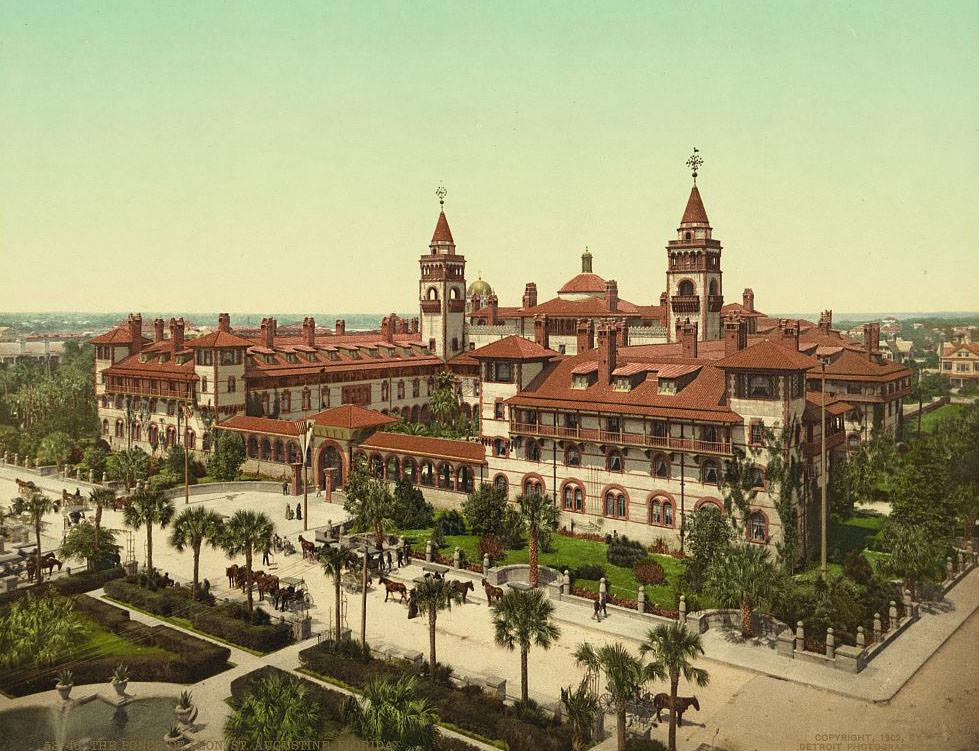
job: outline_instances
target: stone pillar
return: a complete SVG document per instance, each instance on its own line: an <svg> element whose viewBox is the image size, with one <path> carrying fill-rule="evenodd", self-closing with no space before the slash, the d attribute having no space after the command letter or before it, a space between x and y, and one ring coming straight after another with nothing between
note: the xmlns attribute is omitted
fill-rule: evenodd
<svg viewBox="0 0 979 751"><path fill-rule="evenodd" d="M946 579L951 580L954 576L954 569L953 562L951 557L946 557Z"/></svg>
<svg viewBox="0 0 979 751"><path fill-rule="evenodd" d="M865 634L863 626L858 626L857 631L856 640L856 644L859 649L864 649L866 645L866 641Z"/></svg>
<svg viewBox="0 0 979 751"><path fill-rule="evenodd" d="M905 589L903 593L903 601L905 608L905 618L910 617L911 613L912 598L909 589Z"/></svg>
<svg viewBox="0 0 979 751"><path fill-rule="evenodd" d="M965 570L965 557L963 551L959 550L957 554L958 560L958 569L960 573Z"/></svg>
<svg viewBox="0 0 979 751"><path fill-rule="evenodd" d="M646 598L644 588L642 585L640 585L637 592L637 609L638 613L642 614L645 612Z"/></svg>
<svg viewBox="0 0 979 751"><path fill-rule="evenodd" d="M62 468L62 475L63 479L67 479L68 477L69 472L69 468L67 464L65 464Z"/></svg>
<svg viewBox="0 0 979 751"><path fill-rule="evenodd" d="M833 628L831 627L827 629L827 630L825 647L826 645L826 657L830 659L835 659L835 637Z"/></svg>
<svg viewBox="0 0 979 751"><path fill-rule="evenodd" d="M571 594L571 580L569 570L565 568L563 576L562 590L562 594Z"/></svg>
<svg viewBox="0 0 979 751"><path fill-rule="evenodd" d="M803 620L797 621L795 641L795 647L796 651L804 651L805 647L805 634Z"/></svg>
<svg viewBox="0 0 979 751"><path fill-rule="evenodd" d="M433 547L432 542L429 538L426 543L425 554L426 562L431 563L433 560Z"/></svg>
<svg viewBox="0 0 979 751"><path fill-rule="evenodd" d="M456 569L462 569L462 552L460 548L456 547L454 551L453 560L455 570Z"/></svg>
<svg viewBox="0 0 979 751"><path fill-rule="evenodd" d="M681 624L685 624L686 620L687 610L687 605L685 595L681 595L679 599L679 604L678 608L679 612L678 621Z"/></svg>
<svg viewBox="0 0 979 751"><path fill-rule="evenodd" d="M488 553L484 553L483 560L483 574L486 575L490 567L490 558Z"/></svg>
<svg viewBox="0 0 979 751"><path fill-rule="evenodd" d="M897 617L897 613L896 602L892 599L889 604L889 612L890 628L892 629L896 627Z"/></svg>
<svg viewBox="0 0 979 751"><path fill-rule="evenodd" d="M882 636L882 623L881 616L879 612L875 612L874 616L873 629L873 634L875 643L880 641Z"/></svg>
<svg viewBox="0 0 979 751"><path fill-rule="evenodd" d="M95 480L95 470L93 469L89 469L89 482L93 484L94 484Z"/></svg>

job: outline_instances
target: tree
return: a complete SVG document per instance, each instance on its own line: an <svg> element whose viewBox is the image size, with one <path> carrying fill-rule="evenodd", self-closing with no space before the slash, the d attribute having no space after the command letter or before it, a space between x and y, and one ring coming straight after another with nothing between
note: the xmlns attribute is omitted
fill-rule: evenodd
<svg viewBox="0 0 979 751"><path fill-rule="evenodd" d="M149 471L149 458L146 453L136 446L125 451L109 455L106 460L106 472L110 479L124 483L127 491L135 485L137 481L146 479Z"/></svg>
<svg viewBox="0 0 979 751"><path fill-rule="evenodd" d="M373 531L376 547L381 550L384 544L384 527L390 524L394 511L394 500L384 481L372 475L364 462L360 462L350 475L346 490L345 509L353 518L358 529Z"/></svg>
<svg viewBox="0 0 979 751"><path fill-rule="evenodd" d="M625 751L626 743L626 702L635 697L648 678L641 658L634 655L621 643L615 642L595 648L589 643L581 643L574 652L576 663L596 675L600 673L604 676L606 687L616 711L617 737L617 751Z"/></svg>
<svg viewBox="0 0 979 751"><path fill-rule="evenodd" d="M178 552L182 552L187 547L191 548L194 560L193 569L193 582L192 597L197 600L199 589L199 564L202 545L208 541L213 548L218 547L221 535L222 516L215 512L202 506L195 506L183 510L176 519L173 524L170 537L170 543Z"/></svg>
<svg viewBox="0 0 979 751"><path fill-rule="evenodd" d="M98 531L93 523L86 521L72 527L66 534L59 553L64 557L81 559L86 561L88 570L96 570L104 568L119 557L120 546L115 542L116 531L103 529Z"/></svg>
<svg viewBox="0 0 979 751"><path fill-rule="evenodd" d="M207 465L208 473L216 479L226 481L234 480L238 475L246 457L244 444L240 436L233 432L225 430L220 432L214 446L214 451L208 460Z"/></svg>
<svg viewBox="0 0 979 751"><path fill-rule="evenodd" d="M96 478L100 481L105 471L106 463L108 452L100 446L92 446L84 449L80 469L85 471L93 470Z"/></svg>
<svg viewBox="0 0 979 751"><path fill-rule="evenodd" d="M761 486L758 482L755 462L760 452L757 448L749 448L750 456L746 457L736 455L731 461L727 462L725 469L720 478L720 488L724 503L724 508L733 529L742 531Z"/></svg>
<svg viewBox="0 0 979 751"><path fill-rule="evenodd" d="M270 545L275 531L274 522L264 513L240 508L225 522L220 544L229 557L241 554L245 555L247 603L249 614L253 614L252 569L254 550L263 550Z"/></svg>
<svg viewBox="0 0 979 751"><path fill-rule="evenodd" d="M548 496L535 493L525 493L517 497L516 502L527 529L529 540L529 583L531 587L537 587L539 576L539 550L542 544L546 547L549 543L551 532L557 528L560 512Z"/></svg>
<svg viewBox="0 0 979 751"><path fill-rule="evenodd" d="M863 441L831 475L829 493L834 514L844 518L851 516L857 504L866 504L885 499L889 496L889 478L897 471L898 459L893 440L880 432L875 432L869 441Z"/></svg>
<svg viewBox="0 0 979 751"><path fill-rule="evenodd" d="M45 523L43 519L45 515L58 512L61 505L59 500L50 498L38 490L25 489L24 494L13 501L12 509L15 514L23 514L29 517L30 522L34 529L37 547L36 554L36 568L37 582L41 583L43 574L41 564L42 560L41 547L41 532Z"/></svg>
<svg viewBox="0 0 979 751"><path fill-rule="evenodd" d="M137 531L145 525L147 537L146 558L146 570L149 575L154 572L152 556L153 550L152 530L154 523L164 528L168 526L175 512L175 507L173 501L165 496L162 490L147 488L143 488L132 493L130 504L123 510L123 520L125 525Z"/></svg>
<svg viewBox="0 0 979 751"><path fill-rule="evenodd" d="M753 637L754 631L752 619L753 611L760 601L773 593L777 579L775 566L770 560L764 546L750 543L743 543L730 548L725 555L714 564L708 572L707 585L707 592L724 606L741 608L742 634L745 638Z"/></svg>
<svg viewBox="0 0 979 751"><path fill-rule="evenodd" d="M439 610L451 609L452 603L461 603L461 595L455 589L450 581L433 577L424 579L414 588L414 599L419 612L426 612L428 616L429 634L429 664L430 676L434 681L437 671L436 646L436 624Z"/></svg>
<svg viewBox="0 0 979 751"><path fill-rule="evenodd" d="M456 393L457 378L447 371L442 371L435 376L435 387L430 399L430 405L432 413L440 426L452 426L459 412L459 402Z"/></svg>
<svg viewBox="0 0 979 751"><path fill-rule="evenodd" d="M69 435L62 431L54 431L41 440L38 449L38 459L42 465L61 465L69 460L75 448L75 443Z"/></svg>
<svg viewBox="0 0 979 751"><path fill-rule="evenodd" d="M702 587L708 572L718 559L722 558L731 544L734 535L731 526L724 518L719 508L713 503L703 504L694 514L688 514L684 520L686 548L690 555L684 576L686 582L698 592Z"/></svg>
<svg viewBox="0 0 979 751"><path fill-rule="evenodd" d="M335 601L335 640L338 644L341 640L341 579L344 569L351 569L356 566L357 558L351 549L338 545L329 545L321 552L319 557L325 572L333 578Z"/></svg>
<svg viewBox="0 0 979 751"><path fill-rule="evenodd" d="M528 658L530 647L534 645L548 650L560 636L560 630L552 621L554 607L541 590L526 590L508 589L502 598L493 607L493 621L496 643L512 651L516 647L520 648L521 670L521 701L528 701Z"/></svg>
<svg viewBox="0 0 979 751"><path fill-rule="evenodd" d="M270 675L253 684L244 698L233 710L224 723L224 736L231 748L299 748L306 743L318 733L321 722L319 705L312 694L301 681L290 677L284 678L278 675Z"/></svg>
<svg viewBox="0 0 979 751"><path fill-rule="evenodd" d="M693 661L704 652L699 634L688 630L684 625L673 623L648 630L644 643L640 647L640 654L652 657L646 668L647 674L657 678L668 677L670 684L670 696L671 700L668 743L668 751L676 751L676 714L674 708L676 704L679 679L681 674L686 682L694 682L700 687L706 686L710 680L707 671L693 666Z"/></svg>
<svg viewBox="0 0 979 751"><path fill-rule="evenodd" d="M591 690L586 680L582 680L576 689L561 687L561 701L564 705L567 717L567 723L572 733L572 751L581 751L594 739L597 721L601 710L597 698Z"/></svg>
<svg viewBox="0 0 979 751"><path fill-rule="evenodd" d="M393 496L392 521L401 529L419 529L428 527L432 524L433 514L433 506L425 500L422 491L414 487L410 479L405 477L398 480L395 485Z"/></svg>
<svg viewBox="0 0 979 751"><path fill-rule="evenodd" d="M174 444L168 449L164 466L166 471L176 477L183 477L184 473L185 465L184 448L180 445Z"/></svg>
<svg viewBox="0 0 979 751"><path fill-rule="evenodd" d="M415 680L412 676L404 675L396 679L384 677L374 679L365 684L362 693L353 704L353 725L358 735L379 747L400 751L425 751L436 747L438 715L427 698L419 696Z"/></svg>
<svg viewBox="0 0 979 751"><path fill-rule="evenodd" d="M472 534L481 537L488 535L502 536L504 516L507 506L507 496L505 491L498 488L494 485L483 483L473 493L469 494L463 505L462 510Z"/></svg>
<svg viewBox="0 0 979 751"><path fill-rule="evenodd" d="M52 664L78 644L85 636L86 631L83 621L75 610L73 601L49 590L37 596L29 592L21 599L12 604L6 616L0 616L0 668L15 668L27 665L36 666Z"/></svg>
<svg viewBox="0 0 979 751"><path fill-rule="evenodd" d="M766 431L765 440L768 458L765 474L768 484L768 492L773 501L783 532L783 540L776 545L780 561L786 573L792 573L799 555L800 538L796 507L796 502L800 496L802 487L803 465L791 454L792 426L786 425L781 430L777 438L771 430Z"/></svg>
<svg viewBox="0 0 979 751"><path fill-rule="evenodd" d="M101 528L103 508L107 506L111 507L116 497L116 493L113 489L102 487L97 487L90 490L89 500L91 504L95 506L95 510L94 528L97 536Z"/></svg>
<svg viewBox="0 0 979 751"><path fill-rule="evenodd" d="M903 578L906 587L910 590L912 597L916 596L917 585L923 580L935 577L941 571L945 547L941 540L934 539L926 529L920 526L903 524L895 521L889 521L884 531L884 543L890 553L890 559L885 565L886 569Z"/></svg>

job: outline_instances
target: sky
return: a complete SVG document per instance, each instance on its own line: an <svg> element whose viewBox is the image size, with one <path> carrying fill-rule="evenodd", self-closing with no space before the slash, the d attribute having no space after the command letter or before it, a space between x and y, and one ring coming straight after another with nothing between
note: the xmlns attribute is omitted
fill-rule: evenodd
<svg viewBox="0 0 979 751"><path fill-rule="evenodd" d="M185 2L5 0L0 7L0 311L178 310L383 312L417 310L418 257L426 252L440 208L433 192L441 181L448 191L445 209L470 282L480 274L496 289L502 305L516 305L528 280L547 298L578 270L585 245L594 253L595 273L618 281L620 296L637 304L655 304L665 286L666 242L674 236L692 183L685 162L695 145L705 160L697 180L722 253L725 298L733 302L751 285L759 310L914 311L977 310L979 151L976 147L979 55L976 2L380 2Z"/></svg>

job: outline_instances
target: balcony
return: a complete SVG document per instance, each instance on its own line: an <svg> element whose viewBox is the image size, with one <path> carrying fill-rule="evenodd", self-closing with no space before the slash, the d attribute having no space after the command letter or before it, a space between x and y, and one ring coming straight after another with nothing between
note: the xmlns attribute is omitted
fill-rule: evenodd
<svg viewBox="0 0 979 751"><path fill-rule="evenodd" d="M139 396L159 397L173 399L190 399L194 396L194 391L192 387L179 386L173 389L166 387L135 385L119 385L105 384L105 392L108 394L127 394Z"/></svg>
<svg viewBox="0 0 979 751"><path fill-rule="evenodd" d="M674 312L683 313L697 313L700 309L700 300L699 296L693 295L675 295L671 297L671 305Z"/></svg>
<svg viewBox="0 0 979 751"><path fill-rule="evenodd" d="M441 312L441 300L435 299L422 300L420 305L422 313L431 313L433 314Z"/></svg>
<svg viewBox="0 0 979 751"><path fill-rule="evenodd" d="M719 295L708 295L708 305L707 310L710 312L721 312L723 305L723 296Z"/></svg>
<svg viewBox="0 0 979 751"><path fill-rule="evenodd" d="M668 451L681 451L708 454L731 455L731 442L706 441L685 437L658 436L622 431L610 431L595 429L534 424L510 421L510 434L516 434L601 443L648 448L658 448Z"/></svg>
<svg viewBox="0 0 979 751"><path fill-rule="evenodd" d="M460 313L465 312L466 301L461 299L449 299L447 303L448 312L453 313Z"/></svg>
<svg viewBox="0 0 979 751"><path fill-rule="evenodd" d="M827 434L826 443L826 450L828 454L831 449L838 447L844 444L846 432L841 429ZM813 440L805 444L804 451L804 455L807 459L820 456L821 452L821 440Z"/></svg>

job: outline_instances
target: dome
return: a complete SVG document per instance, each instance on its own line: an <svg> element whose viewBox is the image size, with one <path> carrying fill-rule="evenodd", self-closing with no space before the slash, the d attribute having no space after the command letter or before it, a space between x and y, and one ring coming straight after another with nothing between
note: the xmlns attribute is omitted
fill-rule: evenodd
<svg viewBox="0 0 979 751"><path fill-rule="evenodd" d="M467 291L467 297L471 299L472 297L476 296L480 298L487 297L493 294L493 290L490 284L480 277L480 278L470 284Z"/></svg>

